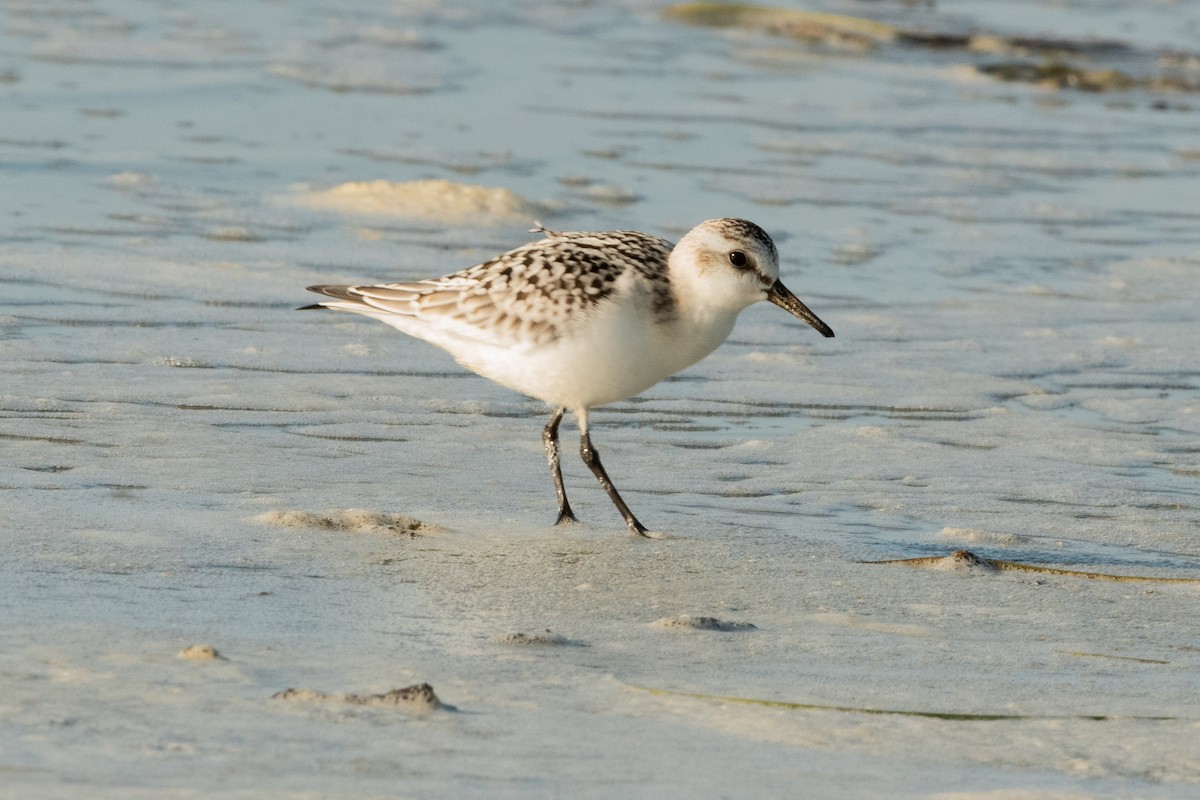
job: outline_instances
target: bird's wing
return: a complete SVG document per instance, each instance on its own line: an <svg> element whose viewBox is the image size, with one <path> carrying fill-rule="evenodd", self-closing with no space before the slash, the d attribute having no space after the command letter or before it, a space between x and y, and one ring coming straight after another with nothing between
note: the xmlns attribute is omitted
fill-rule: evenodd
<svg viewBox="0 0 1200 800"><path fill-rule="evenodd" d="M573 319L613 297L619 278L631 269L648 282L649 291L669 294L666 265L671 246L666 240L640 233L622 232L556 234L508 252L482 264L439 278L420 281L362 286L313 286L310 290L336 299L327 306L364 313L385 320L390 316L407 317L451 335L496 345L533 346L558 339Z"/></svg>

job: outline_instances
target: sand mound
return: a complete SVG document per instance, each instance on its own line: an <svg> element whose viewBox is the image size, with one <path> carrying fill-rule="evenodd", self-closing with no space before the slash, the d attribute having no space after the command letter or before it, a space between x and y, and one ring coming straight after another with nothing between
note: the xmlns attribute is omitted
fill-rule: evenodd
<svg viewBox="0 0 1200 800"><path fill-rule="evenodd" d="M188 647L178 653L177 657L183 659L201 661L225 660L215 648L210 645L204 644L196 644Z"/></svg>
<svg viewBox="0 0 1200 800"><path fill-rule="evenodd" d="M967 550L957 550L947 556L931 560L928 566L933 569L948 571L977 573L978 572L994 572L997 568L993 562L983 558Z"/></svg>
<svg viewBox="0 0 1200 800"><path fill-rule="evenodd" d="M580 642L569 639L559 634L546 630L545 632L533 633L515 632L495 637L491 640L497 644L512 646L581 646Z"/></svg>
<svg viewBox="0 0 1200 800"><path fill-rule="evenodd" d="M416 712L427 712L440 710L453 711L457 709L440 701L430 684L422 683L399 689L394 689L382 694L362 695L341 692L327 693L311 689L286 689L273 695L271 699L300 702L335 702L353 705L394 707Z"/></svg>
<svg viewBox="0 0 1200 800"><path fill-rule="evenodd" d="M401 182L383 180L346 182L328 189L318 190L301 187L295 201L307 207L342 213L383 215L449 222L526 222L545 215L549 210L546 206L520 196L504 188L490 188L438 179Z"/></svg>
<svg viewBox="0 0 1200 800"><path fill-rule="evenodd" d="M434 535L446 532L444 528L401 514L374 512L361 509L336 509L317 513L299 510L289 511L273 510L256 516L255 520L263 524L284 527L298 527L361 533L405 535L412 537L419 535Z"/></svg>

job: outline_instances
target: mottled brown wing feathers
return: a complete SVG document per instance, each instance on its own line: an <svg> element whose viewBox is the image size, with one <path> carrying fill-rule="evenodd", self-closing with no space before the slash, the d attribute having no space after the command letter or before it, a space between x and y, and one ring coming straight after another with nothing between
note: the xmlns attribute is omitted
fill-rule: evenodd
<svg viewBox="0 0 1200 800"><path fill-rule="evenodd" d="M630 269L647 282L657 311L671 303L666 266L671 244L645 233L621 232L560 234L517 248L487 262L438 279L367 286L313 286L310 290L349 304L364 306L388 314L412 317L455 334L494 343L541 344L557 338L573 316L604 301L614 293L619 278Z"/></svg>

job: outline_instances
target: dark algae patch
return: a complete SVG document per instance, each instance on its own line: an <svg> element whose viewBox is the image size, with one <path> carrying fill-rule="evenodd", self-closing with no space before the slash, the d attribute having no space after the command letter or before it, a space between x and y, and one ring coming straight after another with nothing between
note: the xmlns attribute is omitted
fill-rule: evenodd
<svg viewBox="0 0 1200 800"><path fill-rule="evenodd" d="M1147 91L1153 93L1200 93L1195 65L1200 62L1200 54L1145 50L1119 40L1007 34L990 31L949 31L914 29L867 18L738 3L681 3L668 6L662 14L666 19L688 25L759 32L834 51L883 54L888 47L964 56L972 60L969 65L976 73L999 81L1027 84L1047 89L1092 92Z"/></svg>

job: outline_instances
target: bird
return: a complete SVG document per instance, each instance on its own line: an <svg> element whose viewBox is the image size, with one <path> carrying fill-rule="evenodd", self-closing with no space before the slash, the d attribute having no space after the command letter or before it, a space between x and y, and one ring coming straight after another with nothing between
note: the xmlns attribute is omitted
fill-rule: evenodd
<svg viewBox="0 0 1200 800"><path fill-rule="evenodd" d="M559 425L568 409L577 418L581 456L623 518L631 534L647 537L648 531L628 507L605 470L588 430L591 409L631 397L706 357L728 337L741 310L764 299L809 324L826 338L834 332L780 281L777 247L764 229L745 219L723 218L701 222L676 243L639 231L555 232L539 225L530 231L544 237L466 269L445 276L418 281L362 285L313 285L306 289L328 298L301 309L333 309L374 318L445 350L463 367L527 396L544 401L554 409L543 431L543 443L559 505L555 525L578 522L564 488L559 455Z"/></svg>

